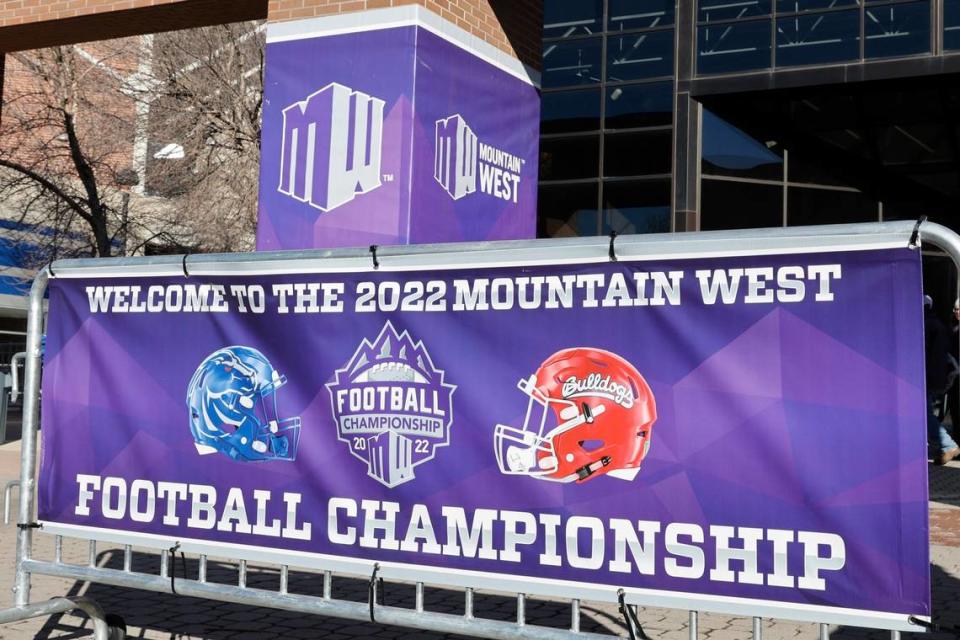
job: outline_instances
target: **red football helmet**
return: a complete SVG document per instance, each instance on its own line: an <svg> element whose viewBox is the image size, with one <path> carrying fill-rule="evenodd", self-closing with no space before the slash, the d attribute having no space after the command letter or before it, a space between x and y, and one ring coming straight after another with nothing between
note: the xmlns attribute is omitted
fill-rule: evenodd
<svg viewBox="0 0 960 640"><path fill-rule="evenodd" d="M518 386L529 398L523 429L498 424L495 431L495 450L502 473L525 475L557 482L581 482L606 474L625 480L633 480L649 450L652 427L656 419L655 401L650 387L634 366L614 353L594 348L572 348L558 351L542 363L534 375L519 382ZM556 426L548 426L551 413L555 414Z"/></svg>

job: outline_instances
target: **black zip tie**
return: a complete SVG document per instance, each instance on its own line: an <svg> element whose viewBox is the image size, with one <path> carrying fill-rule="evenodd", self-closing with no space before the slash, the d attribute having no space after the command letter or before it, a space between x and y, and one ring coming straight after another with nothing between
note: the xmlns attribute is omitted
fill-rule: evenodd
<svg viewBox="0 0 960 640"><path fill-rule="evenodd" d="M368 598L370 617L371 622L375 623L375 609L376 585L377 575L380 568L379 563L375 563L368 587Z"/></svg>
<svg viewBox="0 0 960 640"><path fill-rule="evenodd" d="M615 250L615 240L617 236L616 231L611 231L609 237L609 247L608 254L610 262L617 262L618 260Z"/></svg>
<svg viewBox="0 0 960 640"><path fill-rule="evenodd" d="M912 249L917 247L918 245L920 229L921 225L927 220L927 215L921 215L917 220L913 229L908 245L908 247Z"/></svg>
<svg viewBox="0 0 960 640"><path fill-rule="evenodd" d="M932 632L939 632L950 633L960 638L960 626L950 625L943 625L933 622L927 622L918 618L910 615L907 622L924 628Z"/></svg>
<svg viewBox="0 0 960 640"><path fill-rule="evenodd" d="M56 277L53 269L53 261L51 261L47 266L47 270L51 278L55 278Z"/></svg>
<svg viewBox="0 0 960 640"><path fill-rule="evenodd" d="M16 523L17 528L21 530L36 529L41 529L44 524L36 522L29 523Z"/></svg>
<svg viewBox="0 0 960 640"><path fill-rule="evenodd" d="M177 593L175 589L175 577L176 569L175 571L176 562L175 564L177 550L180 549L181 544L177 541L173 546L168 549L170 556L170 562L169 566L171 583L170 587L172 593L176 595ZM185 555L182 551L180 554L182 562L182 567L185 580L187 577L187 571L185 557Z"/></svg>
<svg viewBox="0 0 960 640"><path fill-rule="evenodd" d="M182 266L183 274L184 278L189 278L190 276L187 269L187 259L189 256L189 254L184 254L182 260Z"/></svg>
<svg viewBox="0 0 960 640"><path fill-rule="evenodd" d="M630 640L652 640L644 631L636 615L631 607L625 603L625 592L622 588L617 591L619 606L619 610L624 619Z"/></svg>
<svg viewBox="0 0 960 640"><path fill-rule="evenodd" d="M373 266L374 270L378 270L380 265L378 259L377 255L378 245L374 244L375 245L370 245L369 250L372 256Z"/></svg>

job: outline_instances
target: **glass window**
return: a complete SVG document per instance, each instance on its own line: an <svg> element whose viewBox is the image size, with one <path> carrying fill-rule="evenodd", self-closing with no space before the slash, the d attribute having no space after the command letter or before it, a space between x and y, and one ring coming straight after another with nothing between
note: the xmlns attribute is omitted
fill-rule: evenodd
<svg viewBox="0 0 960 640"><path fill-rule="evenodd" d="M544 18L543 38L564 37L600 33L601 29L602 15L602 0L545 0L543 4Z"/></svg>
<svg viewBox="0 0 960 640"><path fill-rule="evenodd" d="M604 145L604 175L608 177L621 176L636 176L656 174L667 174L671 173L672 155L672 131L665 131L620 133L612 133L605 136Z"/></svg>
<svg viewBox="0 0 960 640"><path fill-rule="evenodd" d="M928 204L912 199L901 199L893 200L889 198L884 198L882 212L884 221L897 220L917 220L921 215L936 216L935 210L930 208Z"/></svg>
<svg viewBox="0 0 960 640"><path fill-rule="evenodd" d="M604 194L605 206L601 233L607 235L612 231L622 234L657 233L670 231L670 181L619 182L608 182L604 184Z"/></svg>
<svg viewBox="0 0 960 640"><path fill-rule="evenodd" d="M600 95L599 88L573 91L551 92L543 92L541 102L541 134L547 134L597 130L600 126Z"/></svg>
<svg viewBox="0 0 960 640"><path fill-rule="evenodd" d="M567 42L544 43L543 58L542 85L546 88L597 83L600 83L600 73L601 43L600 39L586 39Z"/></svg>
<svg viewBox="0 0 960 640"><path fill-rule="evenodd" d="M674 24L675 10L675 4L673 0L609 0L608 30L612 32L642 28L650 28L670 25Z"/></svg>
<svg viewBox="0 0 960 640"><path fill-rule="evenodd" d="M844 191L797 187L789 187L788 194L787 220L789 226L866 222L878 220L878 206L876 201L865 197L862 193Z"/></svg>
<svg viewBox="0 0 960 640"><path fill-rule="evenodd" d="M741 19L756 16L770 15L770 0L700 0L698 4L698 21L702 23Z"/></svg>
<svg viewBox="0 0 960 640"><path fill-rule="evenodd" d="M955 141L944 126L938 122L926 122L913 124L905 122L896 125L877 127L872 131L876 137L876 145L879 156L885 164L907 170L911 165L927 174L933 169L956 162Z"/></svg>
<svg viewBox="0 0 960 640"><path fill-rule="evenodd" d="M960 49L960 0L944 0L944 48L949 50L954 49Z"/></svg>
<svg viewBox="0 0 960 640"><path fill-rule="evenodd" d="M865 8L865 56L869 58L912 55L930 51L930 6L928 1L869 7Z"/></svg>
<svg viewBox="0 0 960 640"><path fill-rule="evenodd" d="M701 183L701 230L739 229L782 226L782 206L783 192L782 187L732 181L711 180L705 177Z"/></svg>
<svg viewBox="0 0 960 640"><path fill-rule="evenodd" d="M562 180L597 177L599 170L599 139L597 135L566 138L546 138L540 140L540 159L539 176L540 180Z"/></svg>
<svg viewBox="0 0 960 640"><path fill-rule="evenodd" d="M859 58L859 11L853 10L791 17L777 20L777 41L776 62L777 66L787 66L828 63Z"/></svg>
<svg viewBox="0 0 960 640"><path fill-rule="evenodd" d="M607 81L625 81L663 76L672 76L674 69L673 59L674 45L674 30L669 30L646 32L629 35L608 37L607 46Z"/></svg>
<svg viewBox="0 0 960 640"><path fill-rule="evenodd" d="M668 125L672 123L673 111L673 82L661 82L635 85L626 85L606 88L606 94L605 127L610 129Z"/></svg>
<svg viewBox="0 0 960 640"><path fill-rule="evenodd" d="M858 6L858 0L777 0L777 10L778 14L788 14L838 8L849 6Z"/></svg>
<svg viewBox="0 0 960 640"><path fill-rule="evenodd" d="M822 153L809 152L802 149L791 149L789 153L789 182L838 186L856 186L857 177L855 172L863 173L866 168L844 160L849 157L838 149L835 158L827 157Z"/></svg>
<svg viewBox="0 0 960 640"><path fill-rule="evenodd" d="M548 237L590 236L599 234L599 218L597 210L597 182L586 184L558 185L540 185L538 196L538 237Z"/></svg>
<svg viewBox="0 0 960 640"><path fill-rule="evenodd" d="M769 68L770 63L771 23L765 20L740 23L702 26L698 28L697 59L697 71L701 74L732 72Z"/></svg>
<svg viewBox="0 0 960 640"><path fill-rule="evenodd" d="M704 108L702 122L702 172L706 174L753 178L783 181L783 168L782 149L776 141L759 141L718 117Z"/></svg>

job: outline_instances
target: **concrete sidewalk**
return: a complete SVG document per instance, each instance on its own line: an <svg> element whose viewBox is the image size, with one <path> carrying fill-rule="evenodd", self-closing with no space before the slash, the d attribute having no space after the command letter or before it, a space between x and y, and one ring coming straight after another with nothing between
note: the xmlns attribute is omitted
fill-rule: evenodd
<svg viewBox="0 0 960 640"><path fill-rule="evenodd" d="M128 626L128 637L160 640L241 638L250 640L299 639L415 638L419 639L458 638L414 630L292 613L38 576L33 579L32 602L63 595L86 595L98 601L106 611L124 616ZM930 466L931 579L935 619L943 624L960 625L960 461L943 467ZM85 638L93 634L86 618L66 614L0 626L0 640ZM654 638L687 639L688 612L644 608L640 615L646 633ZM751 619L702 614L699 621L700 637L712 640L743 640L751 637ZM615 606L584 603L581 610L583 631L626 634ZM565 628L569 623L568 604L532 598L527 603L527 623ZM1 604L13 603L7 587L13 584L15 525L0 526L0 566ZM515 615L515 599L501 595L479 592L474 600L477 617L511 620ZM818 625L764 621L764 639L818 638ZM463 594L451 590L427 589L426 610L453 613L463 612ZM333 597L366 602L368 586L364 580L335 578ZM0 447L0 483L16 477L19 467L19 449L16 443ZM291 592L320 594L321 578L315 574L291 572ZM277 590L279 578L276 568L249 568L248 585ZM386 604L413 607L413 587L401 584L386 585ZM862 629L831 627L831 639L887 639L890 634ZM211 561L208 578L213 582L236 583L237 573L234 565ZM64 540L64 561L86 563L88 544L74 540ZM134 570L158 573L160 559L153 552L134 553ZM98 565L121 568L122 550L98 547ZM53 558L52 536L37 534L37 557ZM188 575L196 576L195 559L187 565ZM946 634L925 635L934 639L954 637Z"/></svg>

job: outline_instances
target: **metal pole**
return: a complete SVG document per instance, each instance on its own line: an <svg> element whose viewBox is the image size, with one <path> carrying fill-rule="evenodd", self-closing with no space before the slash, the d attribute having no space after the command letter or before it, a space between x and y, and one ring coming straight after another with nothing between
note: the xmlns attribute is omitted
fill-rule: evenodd
<svg viewBox="0 0 960 640"><path fill-rule="evenodd" d="M759 617L753 617L752 636L753 640L762 640L762 619Z"/></svg>
<svg viewBox="0 0 960 640"><path fill-rule="evenodd" d="M829 625L822 622L819 626L819 640L829 640Z"/></svg>
<svg viewBox="0 0 960 640"><path fill-rule="evenodd" d="M689 611L689 640L697 640L698 632L698 611Z"/></svg>
<svg viewBox="0 0 960 640"><path fill-rule="evenodd" d="M80 610L87 614L93 622L94 630L94 640L109 640L109 628L102 608L92 599L85 597L58 597L47 601L9 609L0 610L0 624L14 622L36 617L48 616L75 610Z"/></svg>
<svg viewBox="0 0 960 640"><path fill-rule="evenodd" d="M7 427L8 401L8 395L6 385L6 379L3 380L3 387L0 391L0 444L7 443ZM7 379L7 376L2 377Z"/></svg>
<svg viewBox="0 0 960 640"><path fill-rule="evenodd" d="M467 619L460 613L452 614L429 611L419 612L412 608L378 605L376 615L378 623L470 637L497 639L510 638L517 640L572 640L569 629L529 625L518 628L513 620L502 621L478 617ZM267 607L324 616L330 616L369 623L369 604L365 601L351 601L293 594L282 595L273 590L268 591L252 587L242 589L233 584L203 583L190 579L178 580L176 586L178 594L211 600ZM154 574L136 573L128 574L118 570L71 564L55 564L38 560L26 560L27 568L35 573L164 593L170 593L169 579ZM576 637L581 640L610 640L609 634L581 633Z"/></svg>
<svg viewBox="0 0 960 640"><path fill-rule="evenodd" d="M26 356L26 352L18 352L12 356L11 362L12 387L11 392L11 402L15 404L18 400L20 394L19 379L19 368L18 361L24 359Z"/></svg>
<svg viewBox="0 0 960 640"><path fill-rule="evenodd" d="M920 227L920 239L924 242L928 241L946 252L953 260L956 266L960 269L960 237L952 230L937 223L925 222Z"/></svg>
<svg viewBox="0 0 960 640"><path fill-rule="evenodd" d="M49 276L48 268L43 268L36 276L30 291L26 350L23 419L21 449L20 497L18 522L20 526L17 535L17 555L14 591L14 604L20 608L28 604L30 597L30 574L24 568L23 564L32 554L32 530L29 526L34 520L36 454L37 450L36 435L39 422L39 401L41 354L41 339L43 332L43 302Z"/></svg>
<svg viewBox="0 0 960 640"><path fill-rule="evenodd" d="M3 524L5 525L9 524L11 508L11 493L13 488L19 488L20 484L19 480L11 480L6 483L4 490L4 504L3 511L4 509Z"/></svg>

